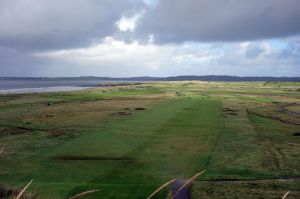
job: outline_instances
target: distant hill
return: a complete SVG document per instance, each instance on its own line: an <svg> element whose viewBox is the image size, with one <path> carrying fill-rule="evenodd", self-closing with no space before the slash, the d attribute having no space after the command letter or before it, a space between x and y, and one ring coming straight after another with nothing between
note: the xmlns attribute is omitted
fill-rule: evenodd
<svg viewBox="0 0 300 199"><path fill-rule="evenodd" d="M210 75L208 76L182 76L172 77L168 77L165 79L170 81L187 80L193 80L212 81L226 81L230 82L241 81L265 81L272 82L276 81L293 82L300 82L300 77L248 77L230 76L222 76Z"/></svg>
<svg viewBox="0 0 300 199"><path fill-rule="evenodd" d="M146 76L142 77L96 77L92 76L70 77L57 77L53 78L41 77L0 77L0 80L45 80L49 81L54 80L52 81L59 80L86 80L109 81L184 81L188 80L211 81L220 81L233 82L252 81L256 81L277 82L275 81L282 82L300 82L300 77L246 77L218 75L208 75L206 76L183 76L161 77L150 77Z"/></svg>

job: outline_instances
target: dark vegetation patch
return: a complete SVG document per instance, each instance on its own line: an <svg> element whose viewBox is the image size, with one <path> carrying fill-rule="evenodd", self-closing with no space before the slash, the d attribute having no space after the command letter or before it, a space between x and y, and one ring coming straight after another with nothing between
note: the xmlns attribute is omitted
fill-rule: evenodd
<svg viewBox="0 0 300 199"><path fill-rule="evenodd" d="M238 115L236 110L226 107L224 107L223 110L222 110L225 117Z"/></svg>
<svg viewBox="0 0 300 199"><path fill-rule="evenodd" d="M112 156L85 156L69 155L66 155L62 156L58 156L51 158L55 160L72 161L95 161L93 160L100 161L134 161L134 158L130 157L122 156L124 157Z"/></svg>
<svg viewBox="0 0 300 199"><path fill-rule="evenodd" d="M30 133L40 131L45 131L49 133L48 137L57 137L69 134L69 132L70 130L63 129L65 130L59 129L51 129L35 128L19 126L18 126L0 125L0 136L10 135L14 135L21 134ZM29 125L32 123L25 123Z"/></svg>
<svg viewBox="0 0 300 199"><path fill-rule="evenodd" d="M22 130L27 131L43 131L46 129L41 128L27 127L22 126L18 126L6 125L0 124L0 127L11 128ZM29 124L31 123L27 123L25 124Z"/></svg>
<svg viewBox="0 0 300 199"><path fill-rule="evenodd" d="M280 106L275 110L280 113L284 113L287 112L287 108L282 106Z"/></svg>
<svg viewBox="0 0 300 199"><path fill-rule="evenodd" d="M5 135L22 134L30 132L39 131L43 131L46 129L39 128L35 128L20 126L16 126L4 125L0 124L0 136Z"/></svg>
<svg viewBox="0 0 300 199"><path fill-rule="evenodd" d="M287 103L287 106L295 106L299 104L294 102L292 103Z"/></svg>
<svg viewBox="0 0 300 199"><path fill-rule="evenodd" d="M289 107L297 106L300 104L296 103L287 103L285 104L277 105L276 110L277 112L282 113L287 113L289 115L299 116L300 114L299 112L295 111L289 110Z"/></svg>
<svg viewBox="0 0 300 199"><path fill-rule="evenodd" d="M44 115L40 115L36 117L40 119L45 118L43 119L51 118L55 118L55 116L50 114L46 114Z"/></svg>
<svg viewBox="0 0 300 199"><path fill-rule="evenodd" d="M98 84L98 86L103 87L111 87L126 86L135 86L144 84L145 83L137 82L135 83L110 83Z"/></svg>
<svg viewBox="0 0 300 199"><path fill-rule="evenodd" d="M184 83L183 86L195 85L195 83L193 82L186 82L188 83ZM209 81L208 83L210 83Z"/></svg>
<svg viewBox="0 0 300 199"><path fill-rule="evenodd" d="M19 194L20 190L14 189L13 189L0 185L0 199L10 199L14 198ZM34 195L32 194L26 195L27 194L25 191L25 194L23 194L21 198L24 199L35 199L39 197L35 194Z"/></svg>
<svg viewBox="0 0 300 199"><path fill-rule="evenodd" d="M21 128L17 128L5 127L0 127L0 136L8 135L23 134L27 132L28 132L28 131Z"/></svg>
<svg viewBox="0 0 300 199"><path fill-rule="evenodd" d="M7 199L11 197L13 195L17 193L14 191L15 190L9 189L0 185L0 198L2 199L6 199L7 197Z"/></svg>
<svg viewBox="0 0 300 199"><path fill-rule="evenodd" d="M54 118L56 116L47 114L46 113L45 118Z"/></svg>
<svg viewBox="0 0 300 199"><path fill-rule="evenodd" d="M188 107L183 109L187 110L202 110L199 108L192 108L191 108Z"/></svg>
<svg viewBox="0 0 300 199"><path fill-rule="evenodd" d="M273 104L279 104L281 102L276 101L272 101Z"/></svg>
<svg viewBox="0 0 300 199"><path fill-rule="evenodd" d="M126 116L134 114L130 112L120 111L120 112L109 114L112 115L117 115Z"/></svg>
<svg viewBox="0 0 300 199"><path fill-rule="evenodd" d="M201 184L196 182L192 188L192 192L193 198L240 198L255 199L259 198L261 199L266 198L270 198L274 199L276 198L280 198L288 191L286 190L291 190L291 192L287 198L292 199L299 198L299 192L296 186L291 186L291 183L295 182L292 180L278 180L280 181L274 180L264 180L260 181L224 181L215 182L209 181L206 182L202 181Z"/></svg>
<svg viewBox="0 0 300 199"><path fill-rule="evenodd" d="M135 108L135 110L146 110L146 108L142 107L139 107Z"/></svg>
<svg viewBox="0 0 300 199"><path fill-rule="evenodd" d="M61 130L57 129L59 130L54 130L49 132L49 136L47 137L59 137L67 134L65 131Z"/></svg>
<svg viewBox="0 0 300 199"><path fill-rule="evenodd" d="M292 136L300 136L300 132L296 132L292 134L294 135Z"/></svg>
<svg viewBox="0 0 300 199"><path fill-rule="evenodd" d="M296 125L300 125L300 123L296 122L292 122L290 121L284 120L277 116L271 116L265 115L251 111L249 109L245 110L247 111L247 114L252 115L254 115L266 118L275 120L279 121L283 123Z"/></svg>

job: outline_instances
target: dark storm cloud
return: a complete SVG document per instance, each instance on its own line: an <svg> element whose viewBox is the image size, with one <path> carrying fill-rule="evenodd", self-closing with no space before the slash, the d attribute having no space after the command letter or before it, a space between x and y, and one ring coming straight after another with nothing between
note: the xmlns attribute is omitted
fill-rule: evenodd
<svg viewBox="0 0 300 199"><path fill-rule="evenodd" d="M255 75L280 75L284 67L285 75L299 75L300 44L299 40L300 26L300 0L131 0L0 0L0 76L69 76L92 75L144 75L155 74L159 76L165 75L196 74L216 74ZM122 30L117 22L125 17L125 26L133 27L131 31ZM269 43L269 38L279 38L281 45L274 48ZM128 20L137 15L137 24ZM242 44L230 41L249 41ZM261 42L252 40L267 39ZM209 42L215 42L212 46Z"/></svg>
<svg viewBox="0 0 300 199"><path fill-rule="evenodd" d="M28 0L0 0L0 46L25 50L43 50L73 48L85 46L101 41L102 37L114 35L132 41L140 37L148 39L153 33L155 41L164 43L169 42L202 41L237 41L252 40L264 38L282 37L299 34L300 30L300 0L253 0L249 1L243 0L160 0L156 6L149 6L147 10L142 0ZM119 33L115 23L123 16L129 16L142 10L146 10L145 14L138 23L136 33Z"/></svg>
<svg viewBox="0 0 300 199"><path fill-rule="evenodd" d="M139 8L137 1L131 0L120 0L116 1L108 0L20 0L0 0L0 46L19 49L20 50L42 50L68 48L83 46L91 44L94 40L100 40L106 36L112 35L116 30L115 22L123 16Z"/></svg>
<svg viewBox="0 0 300 199"><path fill-rule="evenodd" d="M39 59L26 52L20 52L17 50L12 48L2 47L0 45L0 77L5 76L35 76L36 73L43 70L45 71L45 70L50 62L52 61Z"/></svg>
<svg viewBox="0 0 300 199"><path fill-rule="evenodd" d="M138 26L138 32L142 38L143 36L153 34L156 41L164 43L169 42L202 41L208 42L213 41L238 41L262 39L268 38L283 37L300 34L300 0L162 0L155 8L148 10Z"/></svg>

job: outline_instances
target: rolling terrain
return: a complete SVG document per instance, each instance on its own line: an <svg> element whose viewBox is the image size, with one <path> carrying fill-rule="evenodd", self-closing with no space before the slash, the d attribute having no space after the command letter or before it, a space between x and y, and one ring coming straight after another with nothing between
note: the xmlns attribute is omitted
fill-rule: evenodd
<svg viewBox="0 0 300 199"><path fill-rule="evenodd" d="M111 85L104 87L99 87L78 91L50 93L0 95L0 147L4 149L0 156L0 182L2 198L10 197L21 189L33 178L33 182L29 187L24 198L68 198L84 191L96 189L100 190L84 198L146 198L158 187L171 179L178 178L186 179L203 170L207 171L196 180L190 190L191 198L280 198L288 191L292 191L287 198L298 198L300 190L300 82L219 82L197 81L181 81L179 82L151 82L140 84ZM166 198L169 190L165 188L155 198Z"/></svg>

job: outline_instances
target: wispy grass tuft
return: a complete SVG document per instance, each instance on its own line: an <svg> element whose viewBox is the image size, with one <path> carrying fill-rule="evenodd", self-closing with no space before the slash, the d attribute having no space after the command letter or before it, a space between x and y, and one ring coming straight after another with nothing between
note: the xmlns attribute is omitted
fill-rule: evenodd
<svg viewBox="0 0 300 199"><path fill-rule="evenodd" d="M286 192L282 198L283 199L284 199L289 195L290 191L289 191L287 192Z"/></svg>
<svg viewBox="0 0 300 199"><path fill-rule="evenodd" d="M3 145L0 151L0 154L1 156L4 151L5 145Z"/></svg>
<svg viewBox="0 0 300 199"><path fill-rule="evenodd" d="M26 190L30 185L33 181L32 179L19 193L16 198L16 199L20 199L22 195L23 195Z"/></svg>
<svg viewBox="0 0 300 199"><path fill-rule="evenodd" d="M202 171L193 176L183 184L173 196L174 199L176 195L183 189L188 185L192 183L195 179L206 171L205 169L204 171Z"/></svg>
<svg viewBox="0 0 300 199"><path fill-rule="evenodd" d="M150 195L146 198L149 199L151 198L165 187L169 185L170 184L176 180L174 179L171 180L161 186L157 189Z"/></svg>
<svg viewBox="0 0 300 199"><path fill-rule="evenodd" d="M70 199L76 199L81 197L82 196L83 196L96 192L100 191L98 190L92 190L88 191L82 192L76 195L69 198Z"/></svg>

